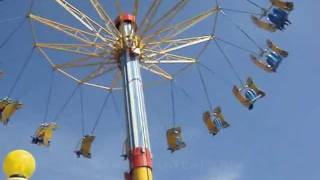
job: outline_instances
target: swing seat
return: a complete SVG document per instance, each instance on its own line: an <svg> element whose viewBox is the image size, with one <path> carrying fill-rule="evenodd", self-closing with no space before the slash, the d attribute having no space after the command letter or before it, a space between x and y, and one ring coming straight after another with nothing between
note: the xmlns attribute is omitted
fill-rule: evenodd
<svg viewBox="0 0 320 180"><path fill-rule="evenodd" d="M36 144L40 146L49 147L53 136L53 130L54 132L57 128L57 124L55 123L42 123L38 129L37 128L36 132L34 136L32 136L32 144Z"/></svg>
<svg viewBox="0 0 320 180"><path fill-rule="evenodd" d="M259 99L263 98L266 94L266 93L261 90L256 86L251 77L248 77L246 83L246 87L243 89L241 89L236 86L233 87L233 93L240 103L242 104L250 110L253 109L253 106L255 102ZM255 95L254 94L254 98L249 98L250 94L249 94L251 90ZM245 89L245 94L243 95L242 93Z"/></svg>
<svg viewBox="0 0 320 180"><path fill-rule="evenodd" d="M5 125L7 125L11 116L19 109L22 108L22 104L18 101L14 101L8 100L5 102L1 102L0 105L2 108L0 111L1 111L1 117L0 121Z"/></svg>
<svg viewBox="0 0 320 180"><path fill-rule="evenodd" d="M274 70L270 65L263 61L258 59L256 56L252 55L250 55L252 62L258 67L266 72L270 73L275 72Z"/></svg>
<svg viewBox="0 0 320 180"><path fill-rule="evenodd" d="M176 151L186 147L186 143L183 141L182 132L181 128L179 127L175 128L172 128L168 130L167 131L167 135L168 151L169 149L172 153Z"/></svg>
<svg viewBox="0 0 320 180"><path fill-rule="evenodd" d="M0 110L3 110L10 102L11 101L7 98L4 98L0 100Z"/></svg>
<svg viewBox="0 0 320 180"><path fill-rule="evenodd" d="M209 111L208 111L204 113L203 116L203 120L210 134L212 134L214 136L218 134L219 132L219 130L216 125L211 118L211 116Z"/></svg>
<svg viewBox="0 0 320 180"><path fill-rule="evenodd" d="M289 19L286 19L276 14L269 14L268 16L268 20L275 25L276 29L280 30L282 30L280 31L285 30L285 26L290 24L288 20Z"/></svg>
<svg viewBox="0 0 320 180"><path fill-rule="evenodd" d="M273 43L270 39L267 39L267 44L270 49L275 52L281 56L285 58L288 57L289 53Z"/></svg>
<svg viewBox="0 0 320 180"><path fill-rule="evenodd" d="M81 146L80 150L76 151L75 152L78 158L80 158L81 155L86 158L91 159L92 155L91 152L91 148L92 144L94 141L96 137L92 135L86 135L82 138L81 142Z"/></svg>
<svg viewBox="0 0 320 180"><path fill-rule="evenodd" d="M223 128L227 128L231 125L227 122L226 123L224 116L222 112L221 107L216 107L214 110L214 117L219 120L221 121L222 127Z"/></svg>
<svg viewBox="0 0 320 180"><path fill-rule="evenodd" d="M254 16L251 16L251 18L254 24L260 28L271 32L276 32L277 30L276 24L275 26L273 23L266 22Z"/></svg>
<svg viewBox="0 0 320 180"><path fill-rule="evenodd" d="M258 98L262 98L267 95L266 94L266 93L257 87L255 83L253 81L251 77L248 77L246 83L249 88L253 90L257 93L257 98L260 99Z"/></svg>
<svg viewBox="0 0 320 180"><path fill-rule="evenodd" d="M277 53L273 51L272 52L268 52L270 53L266 55L266 60L267 64L271 66L274 72L276 72L283 59L282 56L281 56Z"/></svg>
<svg viewBox="0 0 320 180"><path fill-rule="evenodd" d="M271 0L269 1L273 4L272 5L287 11L292 11L294 8L294 3L292 2L286 2L279 0Z"/></svg>
<svg viewBox="0 0 320 180"><path fill-rule="evenodd" d="M233 86L233 93L234 95L241 104L249 109L252 109L253 107L253 102L249 100L244 96L243 96L241 92L243 91L236 86Z"/></svg>

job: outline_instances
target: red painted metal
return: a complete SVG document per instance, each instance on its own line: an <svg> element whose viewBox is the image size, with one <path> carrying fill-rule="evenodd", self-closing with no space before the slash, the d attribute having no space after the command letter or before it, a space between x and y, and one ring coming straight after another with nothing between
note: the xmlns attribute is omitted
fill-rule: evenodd
<svg viewBox="0 0 320 180"><path fill-rule="evenodd" d="M138 147L140 148L135 148L135 149L131 151L130 156L129 154L130 166L131 170L133 170L137 168L143 167L147 167L151 169L152 169L152 155L149 149Z"/></svg>
<svg viewBox="0 0 320 180"><path fill-rule="evenodd" d="M136 25L136 16L134 16L128 13L123 13L119 15L115 21L115 24L118 29L120 25L122 22L128 22L132 23Z"/></svg>

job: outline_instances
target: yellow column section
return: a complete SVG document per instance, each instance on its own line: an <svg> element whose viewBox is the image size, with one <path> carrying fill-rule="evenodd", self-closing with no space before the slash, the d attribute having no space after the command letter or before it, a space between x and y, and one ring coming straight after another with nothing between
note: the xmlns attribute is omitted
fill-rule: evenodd
<svg viewBox="0 0 320 180"><path fill-rule="evenodd" d="M132 174L132 178L134 178L131 180L150 180L154 179L152 177L152 170L150 168L146 167L142 167L138 168L134 170L133 170Z"/></svg>

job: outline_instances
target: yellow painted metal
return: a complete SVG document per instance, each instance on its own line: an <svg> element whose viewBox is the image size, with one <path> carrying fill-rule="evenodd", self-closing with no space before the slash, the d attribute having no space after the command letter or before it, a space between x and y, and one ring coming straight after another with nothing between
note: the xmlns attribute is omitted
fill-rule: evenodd
<svg viewBox="0 0 320 180"><path fill-rule="evenodd" d="M277 30L275 25L271 23L266 22L254 16L251 16L251 18L254 23L255 24L259 27L268 31L272 32L276 32Z"/></svg>
<svg viewBox="0 0 320 180"><path fill-rule="evenodd" d="M272 67L262 60L259 60L256 56L252 55L250 55L251 59L252 62L258 67L262 69L267 72L271 73L274 72L272 68Z"/></svg>
<svg viewBox="0 0 320 180"><path fill-rule="evenodd" d="M21 103L17 101L18 102L8 102L8 104L4 107L2 111L1 116L0 123L1 121L4 125L8 124L9 119L18 109L22 108L22 104ZM4 103L0 103L0 106L3 106Z"/></svg>
<svg viewBox="0 0 320 180"><path fill-rule="evenodd" d="M216 125L211 118L210 112L208 111L206 111L203 115L203 120L208 129L211 134L216 135L219 131L219 130Z"/></svg>
<svg viewBox="0 0 320 180"><path fill-rule="evenodd" d="M37 130L35 134L35 137L42 140L42 142L38 145L43 146L47 146L47 147L49 146L53 136L53 130L54 132L57 128L57 124L55 123L43 123L45 124L41 124L41 125Z"/></svg>
<svg viewBox="0 0 320 180"><path fill-rule="evenodd" d="M290 54L289 53L281 48L275 44L269 39L267 39L267 44L269 48L273 51L274 51L284 57L286 57Z"/></svg>
<svg viewBox="0 0 320 180"><path fill-rule="evenodd" d="M81 143L81 147L79 151L83 157L90 158L91 158L91 148L92 144L95 139L95 136L89 135L85 135L82 139Z"/></svg>
<svg viewBox="0 0 320 180"><path fill-rule="evenodd" d="M140 167L142 168L138 168L134 170L133 169L132 176L132 180L151 180L153 179L152 174L152 170L150 168L146 167Z"/></svg>
<svg viewBox="0 0 320 180"><path fill-rule="evenodd" d="M182 130L181 127L176 127L167 130L167 138L168 150L170 150L173 154L173 152L181 149L186 147L186 143L183 140L182 134Z"/></svg>
<svg viewBox="0 0 320 180"><path fill-rule="evenodd" d="M272 5L276 6L284 10L288 11L292 11L294 8L294 3L292 2L287 2L280 0L271 0Z"/></svg>
<svg viewBox="0 0 320 180"><path fill-rule="evenodd" d="M3 163L3 170L6 176L9 177L13 175L18 175L23 176L27 178L30 178L33 174L36 168L36 163L34 157L29 152L22 150L17 150L9 153L6 157Z"/></svg>

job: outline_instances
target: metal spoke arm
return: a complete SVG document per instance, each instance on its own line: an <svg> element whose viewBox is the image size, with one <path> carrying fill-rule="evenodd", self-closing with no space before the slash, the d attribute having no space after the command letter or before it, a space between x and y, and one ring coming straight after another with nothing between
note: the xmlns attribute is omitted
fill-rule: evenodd
<svg viewBox="0 0 320 180"><path fill-rule="evenodd" d="M35 46L38 47L42 48L55 50L67 52L71 52L72 53L86 55L94 57L101 57L101 55L99 54L94 46L86 44L62 44L44 43L36 43ZM102 50L104 50L103 48Z"/></svg>
<svg viewBox="0 0 320 180"><path fill-rule="evenodd" d="M170 52L184 48L195 45L212 40L216 38L214 35L209 35L211 36L204 36L188 38L181 39L167 40L166 39L154 42L147 43L146 45L149 46L157 46L161 47L165 46L165 49L163 49L159 52L163 53L167 53Z"/></svg>
<svg viewBox="0 0 320 180"><path fill-rule="evenodd" d="M157 31L153 34L152 35L145 38L144 41L146 42L150 42L156 39L157 36L161 35L162 39L165 40L169 40L176 37L177 36L196 25L197 24L203 21L212 15L220 11L219 7L214 7L214 8L206 12L194 17L177 24L167 28L161 29Z"/></svg>
<svg viewBox="0 0 320 180"><path fill-rule="evenodd" d="M54 0L60 5L68 12L73 16L81 23L91 31L95 33L102 41L105 41L105 38L110 38L115 40L116 35L111 32L100 25L78 9L69 3L65 0Z"/></svg>
<svg viewBox="0 0 320 180"><path fill-rule="evenodd" d="M57 64L54 66L57 68L63 69L72 68L76 68L89 67L93 66L108 65L108 64L115 65L116 63L115 61L111 62L113 61L107 61L103 60L105 61L94 62L80 63L73 63Z"/></svg>
<svg viewBox="0 0 320 180"><path fill-rule="evenodd" d="M155 64L147 64L141 63L140 66L144 69L151 72L164 78L164 79L171 80L173 79L172 75L167 72L164 70L159 66Z"/></svg>
<svg viewBox="0 0 320 180"><path fill-rule="evenodd" d="M104 86L96 84L90 83L86 81L86 82L82 80L80 80L76 77L68 73L62 69L60 68L56 68L54 63L52 59L49 56L42 48L38 47L37 48L39 51L44 57L49 64L54 68L55 68L55 70L61 73L67 77L78 83L80 83L90 86L106 90L110 90L111 88L109 87ZM112 88L112 89L116 90L121 88Z"/></svg>
<svg viewBox="0 0 320 180"><path fill-rule="evenodd" d="M133 15L137 17L139 8L139 0L135 0L134 2L134 6Z"/></svg>
<svg viewBox="0 0 320 180"><path fill-rule="evenodd" d="M143 18L139 26L138 32L140 35L140 32L144 32L144 30L148 27L146 26L150 25L157 12L162 0L154 0L152 4Z"/></svg>
<svg viewBox="0 0 320 180"><path fill-rule="evenodd" d="M115 26L113 21L104 9L100 3L100 1L98 0L90 0L90 1L92 5L95 9L99 15L101 19L105 22L106 27L111 33L114 37L118 37L120 34L120 33L116 27Z"/></svg>
<svg viewBox="0 0 320 180"><path fill-rule="evenodd" d="M146 33L152 29L154 29L156 27L166 24L176 16L186 5L190 0L181 0L177 3L176 3L174 7L173 7L169 10L154 23L149 23L149 25L142 31L144 35L145 32Z"/></svg>
<svg viewBox="0 0 320 180"><path fill-rule="evenodd" d="M117 69L117 66L106 67L105 65L100 65L97 69L88 75L86 77L82 79L80 83L88 82L98 77L102 76L107 73L111 72Z"/></svg>
<svg viewBox="0 0 320 180"><path fill-rule="evenodd" d="M164 63L169 64L192 64L197 62L196 59L191 58L183 56L176 55L167 53L164 53L157 51L149 49L145 49L145 51L151 53L149 54L150 55L146 54L142 57L142 61L147 64L153 63L154 64L160 64Z"/></svg>
<svg viewBox="0 0 320 180"><path fill-rule="evenodd" d="M98 38L97 37L96 34L81 30L73 27L56 22L52 20L47 19L30 13L29 18L34 21L42 24L54 29L58 31L60 31L67 35L80 41L89 44L94 44L94 39Z"/></svg>

